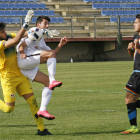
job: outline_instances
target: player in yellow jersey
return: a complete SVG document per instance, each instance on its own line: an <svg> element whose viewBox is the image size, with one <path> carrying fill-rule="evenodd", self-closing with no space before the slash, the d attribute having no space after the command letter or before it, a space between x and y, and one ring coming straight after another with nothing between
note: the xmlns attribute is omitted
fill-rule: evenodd
<svg viewBox="0 0 140 140"><path fill-rule="evenodd" d="M35 13L31 10L29 10L25 18L25 22L20 30L17 34L12 33L8 35L7 34L5 30L5 28L6 24L2 22L0 24L0 63L1 83L2 89L3 91L4 101L0 100L0 110L5 111L3 112L9 113L13 111L15 107L15 92L16 90L19 95L19 96L23 96L29 105L30 107L31 112L37 124L38 128L37 134L40 135L51 135L51 133L44 127L42 118L38 118L37 113L37 111L40 109L37 107L37 103L33 93L33 91L29 82L26 77L22 75L18 67L17 63L17 59L15 46L20 42L20 40L23 36L34 14Z"/></svg>

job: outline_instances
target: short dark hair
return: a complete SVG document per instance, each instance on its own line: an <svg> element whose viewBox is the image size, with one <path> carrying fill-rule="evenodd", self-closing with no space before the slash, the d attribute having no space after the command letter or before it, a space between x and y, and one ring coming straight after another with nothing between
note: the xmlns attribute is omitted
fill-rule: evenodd
<svg viewBox="0 0 140 140"><path fill-rule="evenodd" d="M39 16L36 21L36 27L37 25L37 24L42 22L43 20L44 19L48 21L49 23L51 21L49 17L47 16L42 16L44 15L40 16Z"/></svg>
<svg viewBox="0 0 140 140"><path fill-rule="evenodd" d="M140 19L140 14L138 14L137 13L136 18Z"/></svg>
<svg viewBox="0 0 140 140"><path fill-rule="evenodd" d="M6 25L6 23L0 22L0 31L4 29L5 29Z"/></svg>

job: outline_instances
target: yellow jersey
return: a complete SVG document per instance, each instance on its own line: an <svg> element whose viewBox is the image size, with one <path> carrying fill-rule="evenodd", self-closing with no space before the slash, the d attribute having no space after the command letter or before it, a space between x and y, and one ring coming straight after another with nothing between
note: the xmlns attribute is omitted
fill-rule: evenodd
<svg viewBox="0 0 140 140"><path fill-rule="evenodd" d="M17 35L14 33L9 33L11 34L7 34L7 38L6 40L2 40L0 43L0 71L1 75L4 79L5 76L5 78L10 77L17 76L21 75L20 69L18 68L17 59L16 50L16 46L15 46L5 49L4 45L3 47L5 41L9 40L10 39L15 37Z"/></svg>

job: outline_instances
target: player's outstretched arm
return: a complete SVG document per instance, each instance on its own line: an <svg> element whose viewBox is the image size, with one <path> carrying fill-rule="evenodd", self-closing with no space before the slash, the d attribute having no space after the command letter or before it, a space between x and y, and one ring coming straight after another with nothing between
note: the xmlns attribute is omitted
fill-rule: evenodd
<svg viewBox="0 0 140 140"><path fill-rule="evenodd" d="M7 48L17 45L19 43L25 32L28 27L28 25L29 25L34 14L34 11L33 10L29 10L25 18L25 22L20 30L17 34L16 37L5 42L4 47Z"/></svg>
<svg viewBox="0 0 140 140"><path fill-rule="evenodd" d="M140 54L140 46L139 41L140 40L136 39L134 41L135 46L134 44L134 47L139 54Z"/></svg>
<svg viewBox="0 0 140 140"><path fill-rule="evenodd" d="M132 41L130 44L129 42L127 49L130 56L133 57L134 53L134 46L135 46Z"/></svg>
<svg viewBox="0 0 140 140"><path fill-rule="evenodd" d="M54 50L56 54L59 52L63 45L64 46L68 41L68 40L66 36L62 38L61 38L60 42L55 50Z"/></svg>
<svg viewBox="0 0 140 140"><path fill-rule="evenodd" d="M27 47L27 44L25 42L25 41L19 45L19 47L20 57L25 59L26 58L27 58L26 54L24 52L25 47Z"/></svg>

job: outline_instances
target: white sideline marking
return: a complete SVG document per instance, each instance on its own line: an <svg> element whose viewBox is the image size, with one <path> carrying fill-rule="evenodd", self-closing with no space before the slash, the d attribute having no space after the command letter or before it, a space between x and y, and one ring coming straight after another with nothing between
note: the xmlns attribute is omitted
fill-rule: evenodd
<svg viewBox="0 0 140 140"><path fill-rule="evenodd" d="M92 92L105 93L125 93L123 92L108 92L102 91L90 90L57 90L60 91L73 92ZM41 88L40 90L42 90Z"/></svg>

